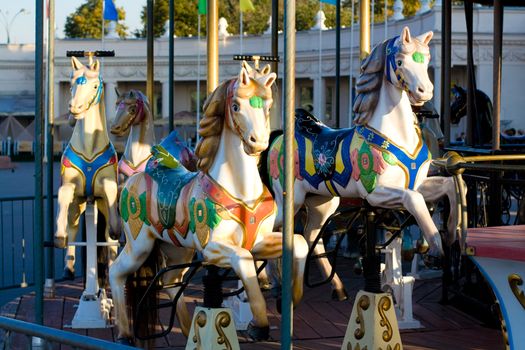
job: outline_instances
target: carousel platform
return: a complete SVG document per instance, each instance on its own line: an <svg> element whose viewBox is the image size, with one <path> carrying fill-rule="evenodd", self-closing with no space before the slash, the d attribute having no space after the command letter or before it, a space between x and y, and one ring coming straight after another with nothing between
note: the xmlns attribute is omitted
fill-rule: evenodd
<svg viewBox="0 0 525 350"><path fill-rule="evenodd" d="M404 348L409 350L422 349L452 349L457 350L504 349L503 337L500 330L488 327L478 320L450 305L441 305L439 301L441 297L441 279L417 281L414 290L414 317L422 322L423 328L415 330L402 330L401 335ZM351 273L352 261L344 259L338 262L338 271L348 290L350 297L349 301L339 302L331 300L330 285L325 285L312 289L305 287L305 296L302 302L294 312L294 349L305 350L340 349L356 293L363 285L362 277ZM45 325L59 329L106 340L114 341L117 332L114 328L81 330L68 328L72 321L76 305L83 288L81 279L68 283L57 283L56 298L45 299L44 310ZM271 340L266 342L252 343L239 333L241 349L257 350L280 349L280 316L276 311L275 300L266 292L271 331ZM1 315L31 322L34 317L34 294L27 294L4 305L0 311ZM174 327L169 336L155 340L155 349L184 349L186 341L179 328ZM188 287L185 298L192 308L202 300L201 286L193 284ZM11 349L26 349L27 339L20 335L11 335ZM4 349L5 334L0 334L0 350ZM59 349L68 349L64 345Z"/></svg>

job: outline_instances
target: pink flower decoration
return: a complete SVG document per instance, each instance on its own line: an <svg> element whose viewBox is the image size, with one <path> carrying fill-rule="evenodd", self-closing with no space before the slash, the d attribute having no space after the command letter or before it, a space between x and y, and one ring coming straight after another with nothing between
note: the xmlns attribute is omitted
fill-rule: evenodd
<svg viewBox="0 0 525 350"><path fill-rule="evenodd" d="M270 153L270 175L273 179L277 179L279 177L279 173L278 160L279 153L277 149L272 149Z"/></svg>
<svg viewBox="0 0 525 350"><path fill-rule="evenodd" d="M296 179L300 180L304 180L304 179L300 174L300 173L299 154L297 149L296 148L294 155L294 175Z"/></svg>
<svg viewBox="0 0 525 350"><path fill-rule="evenodd" d="M360 169L358 165L358 151L357 149L353 149L351 153L351 157L352 173L352 177L355 181L359 180L360 174Z"/></svg>
<svg viewBox="0 0 525 350"><path fill-rule="evenodd" d="M322 153L320 153L318 159L319 164L322 166L324 166L326 163L326 156Z"/></svg>
<svg viewBox="0 0 525 350"><path fill-rule="evenodd" d="M363 168L363 170L368 170L370 166L370 161L368 153L364 153L363 151L363 154L361 156L361 164Z"/></svg>
<svg viewBox="0 0 525 350"><path fill-rule="evenodd" d="M374 148L372 148L373 160L374 167L373 169L375 173L380 174L384 173L386 169L387 165L383 158L382 153L382 152Z"/></svg>

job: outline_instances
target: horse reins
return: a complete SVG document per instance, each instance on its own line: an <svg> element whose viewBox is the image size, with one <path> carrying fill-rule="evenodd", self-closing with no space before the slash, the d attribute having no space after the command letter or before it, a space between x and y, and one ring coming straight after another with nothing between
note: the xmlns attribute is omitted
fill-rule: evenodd
<svg viewBox="0 0 525 350"><path fill-rule="evenodd" d="M389 41L386 48L387 61L387 65L386 76L388 81L393 84L390 71L392 69L398 81L403 89L408 92L409 90L408 85L406 82L399 69L400 65L397 64L396 59L396 55L399 51L399 47L394 45L399 36L396 36Z"/></svg>
<svg viewBox="0 0 525 350"><path fill-rule="evenodd" d="M234 90L234 86L238 79L236 80L232 80L229 85L227 91L227 97L226 102L225 111L227 122L231 121L231 123L233 126L244 145L248 146L247 141L244 139L242 130L236 121L233 115L230 110L231 107Z"/></svg>

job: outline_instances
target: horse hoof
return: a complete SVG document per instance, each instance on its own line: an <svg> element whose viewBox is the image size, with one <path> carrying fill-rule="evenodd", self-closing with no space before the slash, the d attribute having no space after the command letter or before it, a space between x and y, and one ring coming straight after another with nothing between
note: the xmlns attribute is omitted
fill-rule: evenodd
<svg viewBox="0 0 525 350"><path fill-rule="evenodd" d="M55 236L54 241L54 245L56 248L63 249L67 247L67 236L63 237L64 236Z"/></svg>
<svg viewBox="0 0 525 350"><path fill-rule="evenodd" d="M65 267L63 273L63 279L68 280L73 280L75 279L75 275L74 270L72 270L67 267Z"/></svg>
<svg viewBox="0 0 525 350"><path fill-rule="evenodd" d="M265 341L269 339L269 326L261 327L254 326L252 323L249 323L247 331L247 335L254 341Z"/></svg>
<svg viewBox="0 0 525 350"><path fill-rule="evenodd" d="M121 337L123 338L118 338L116 342L117 343L121 345L134 346L134 343L132 339L127 337Z"/></svg>
<svg viewBox="0 0 525 350"><path fill-rule="evenodd" d="M110 231L109 233L109 237L113 240L119 240L120 236L120 232L116 232Z"/></svg>
<svg viewBox="0 0 525 350"><path fill-rule="evenodd" d="M348 299L348 295L345 289L346 288L339 288L337 289L333 289L332 292L332 300L339 301L344 301Z"/></svg>

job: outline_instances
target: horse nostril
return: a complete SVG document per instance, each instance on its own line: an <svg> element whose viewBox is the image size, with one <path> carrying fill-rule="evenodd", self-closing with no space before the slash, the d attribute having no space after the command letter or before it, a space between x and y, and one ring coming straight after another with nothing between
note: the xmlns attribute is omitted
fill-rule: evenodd
<svg viewBox="0 0 525 350"><path fill-rule="evenodd" d="M250 136L250 140L251 142L256 143L256 138L254 136Z"/></svg>
<svg viewBox="0 0 525 350"><path fill-rule="evenodd" d="M424 93L425 91L422 87L418 87L418 89L417 89L419 93Z"/></svg>

